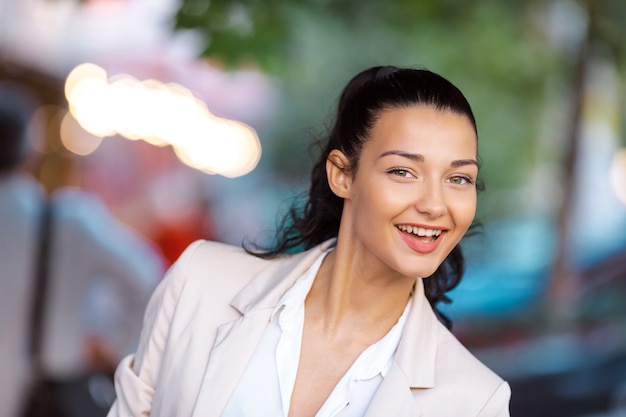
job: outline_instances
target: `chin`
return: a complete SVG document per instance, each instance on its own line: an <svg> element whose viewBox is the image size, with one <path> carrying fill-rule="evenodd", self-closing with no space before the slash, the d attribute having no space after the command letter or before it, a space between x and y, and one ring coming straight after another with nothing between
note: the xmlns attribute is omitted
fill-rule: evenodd
<svg viewBox="0 0 626 417"><path fill-rule="evenodd" d="M433 275L446 259L441 253L421 254L411 252L408 254L402 254L402 256L396 257L393 261L396 271L407 277L414 277L425 278Z"/></svg>
<svg viewBox="0 0 626 417"><path fill-rule="evenodd" d="M410 270L398 271L400 272L404 275L408 277L415 278L425 278L429 277L436 272L438 266L437 264L437 267L431 268L425 268L423 267Z"/></svg>
<svg viewBox="0 0 626 417"><path fill-rule="evenodd" d="M410 276L422 278L426 278L429 277L435 273L441 264L441 262L435 263L430 263L424 264L423 259L420 265L413 269L412 273Z"/></svg>
<svg viewBox="0 0 626 417"><path fill-rule="evenodd" d="M419 278L424 278L422 279L428 278L434 274L436 270L436 269L434 270L416 275Z"/></svg>

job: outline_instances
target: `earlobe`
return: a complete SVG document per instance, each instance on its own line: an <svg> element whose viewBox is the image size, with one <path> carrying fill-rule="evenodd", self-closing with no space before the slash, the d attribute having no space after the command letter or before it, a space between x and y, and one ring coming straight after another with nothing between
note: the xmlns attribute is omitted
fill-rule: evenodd
<svg viewBox="0 0 626 417"><path fill-rule="evenodd" d="M326 170L329 186L335 195L342 198L348 198L351 184L351 178L349 174L349 163L348 158L340 151L334 148L330 153L326 161Z"/></svg>

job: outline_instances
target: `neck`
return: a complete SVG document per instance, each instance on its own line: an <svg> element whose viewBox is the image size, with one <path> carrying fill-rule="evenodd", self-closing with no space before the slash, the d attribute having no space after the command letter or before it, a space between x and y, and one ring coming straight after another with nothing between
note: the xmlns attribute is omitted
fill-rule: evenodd
<svg viewBox="0 0 626 417"><path fill-rule="evenodd" d="M404 277L381 270L366 270L359 264L352 253L339 245L327 255L322 264L306 301L307 316L318 321L329 334L343 332L347 326L352 330L361 329L368 333L384 334L395 324L406 306L415 282L415 278Z"/></svg>

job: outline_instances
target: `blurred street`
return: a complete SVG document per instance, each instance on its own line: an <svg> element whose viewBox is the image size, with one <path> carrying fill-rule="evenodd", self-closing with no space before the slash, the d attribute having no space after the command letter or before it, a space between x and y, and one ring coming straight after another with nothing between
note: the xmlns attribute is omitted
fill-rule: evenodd
<svg viewBox="0 0 626 417"><path fill-rule="evenodd" d="M49 195L67 188L91 195L113 219L154 250L154 270L163 271L196 239L209 239L239 245L244 241L268 242L279 216L304 189L316 149L309 145L325 131L338 89L355 70L372 65L422 66L444 75L464 90L475 111L479 134L480 176L486 187L479 195L476 232L461 241L468 265L462 283L450 293L452 303L442 308L454 323L453 332L476 355L512 385L511 415L515 417L626 417L626 42L626 2L570 0L438 2L319 1L231 2L223 0L0 0L0 86L20 87L37 107L29 126L35 133L24 168ZM82 314L89 326L104 328L99 336L119 339L116 330L130 306L98 275L85 290ZM141 287L150 292L158 282L145 278ZM80 214L101 225L86 208ZM114 308L122 313L103 319Z"/></svg>

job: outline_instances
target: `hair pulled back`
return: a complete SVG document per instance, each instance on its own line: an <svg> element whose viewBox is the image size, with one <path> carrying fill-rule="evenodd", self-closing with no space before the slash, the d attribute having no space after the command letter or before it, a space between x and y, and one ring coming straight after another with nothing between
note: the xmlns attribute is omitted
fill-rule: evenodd
<svg viewBox="0 0 626 417"><path fill-rule="evenodd" d="M282 227L278 230L276 242L269 250L261 252L245 249L252 254L265 258L271 258L285 253L309 249L333 237L337 237L343 208L343 199L335 195L329 187L326 171L326 161L332 149L339 149L348 159L350 165L346 168L353 176L357 173L360 154L364 144L368 140L371 130L381 113L386 110L422 105L467 116L476 131L476 122L470 105L460 90L443 77L424 69L400 68L392 66L376 66L360 72L350 80L340 96L335 121L318 160L312 169L307 200L304 206L293 205L283 220ZM438 303L451 301L445 293L457 286L461 279L465 266L461 248L457 245L433 274L424 280L425 292L430 304L446 326L451 327L451 321L436 308Z"/></svg>

